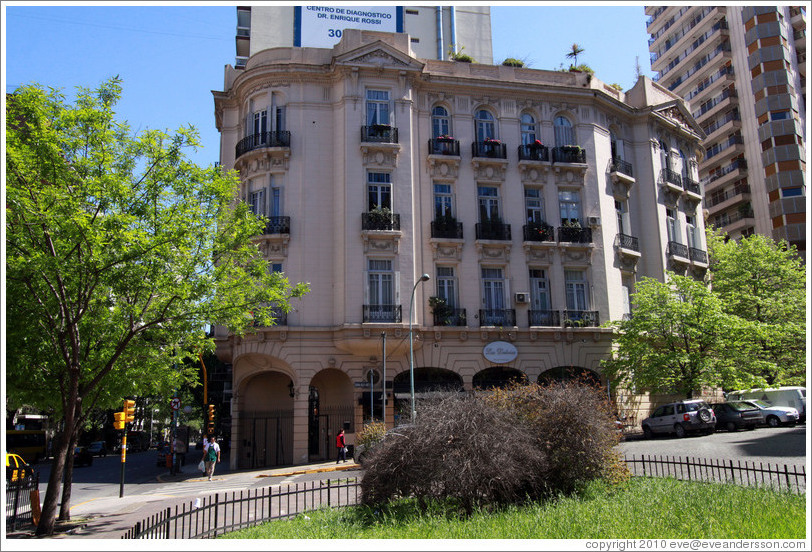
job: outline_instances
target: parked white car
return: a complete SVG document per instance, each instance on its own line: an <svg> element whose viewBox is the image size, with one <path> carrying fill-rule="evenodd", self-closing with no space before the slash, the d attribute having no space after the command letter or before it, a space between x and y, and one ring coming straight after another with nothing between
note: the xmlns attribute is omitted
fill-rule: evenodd
<svg viewBox="0 0 812 552"><path fill-rule="evenodd" d="M726 400L752 400L757 399L768 403L774 406L780 406L794 408L798 411L799 417L799 422L805 422L806 406L806 391L805 387L785 387L732 391L726 394Z"/></svg>
<svg viewBox="0 0 812 552"><path fill-rule="evenodd" d="M799 419L799 414L796 408L771 405L765 401L754 399L753 400L741 401L746 403L751 404L759 409L761 416L761 422L771 427L777 427L780 425L795 425Z"/></svg>

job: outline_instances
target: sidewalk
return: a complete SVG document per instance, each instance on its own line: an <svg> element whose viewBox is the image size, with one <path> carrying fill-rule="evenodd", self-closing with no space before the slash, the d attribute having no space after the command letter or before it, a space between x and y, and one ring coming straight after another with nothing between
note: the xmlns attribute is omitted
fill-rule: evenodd
<svg viewBox="0 0 812 552"><path fill-rule="evenodd" d="M139 522L157 513L181 504L193 501L197 496L169 497L162 495L125 495L125 497L104 497L73 505L71 509L71 527L69 531L54 534L54 539L79 538L104 539L119 539L122 534ZM214 476L215 480L268 478L268 485L271 485L270 478L283 477L312 473L340 471L358 469L359 465L350 460L345 464L337 464L333 461L306 465L292 466L270 469L229 471L219 467ZM192 466L187 466L187 472L171 475L167 472L158 476L156 481L166 483L199 481L206 484L205 477ZM7 534L8 539L24 539L33 537L33 531ZM201 496L218 492L217 485L209 483L206 487L201 486Z"/></svg>

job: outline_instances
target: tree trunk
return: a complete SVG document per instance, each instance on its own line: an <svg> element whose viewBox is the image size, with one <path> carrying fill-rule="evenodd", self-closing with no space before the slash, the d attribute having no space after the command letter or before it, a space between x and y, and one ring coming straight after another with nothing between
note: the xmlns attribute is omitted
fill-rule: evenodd
<svg viewBox="0 0 812 552"><path fill-rule="evenodd" d="M78 431L73 431L65 461L64 477L62 479L62 499L60 504L59 521L70 521L70 509L72 482L72 478L74 463L74 451L78 441ZM77 419L80 417L77 414Z"/></svg>
<svg viewBox="0 0 812 552"><path fill-rule="evenodd" d="M52 535L55 525L60 484L66 465L66 458L69 452L73 455L69 447L76 432L76 413L79 406L78 388L79 386L78 367L72 365L69 370L69 382L66 400L64 404L64 412L65 416L63 432L56 450L43 505L40 520L36 531L36 535Z"/></svg>

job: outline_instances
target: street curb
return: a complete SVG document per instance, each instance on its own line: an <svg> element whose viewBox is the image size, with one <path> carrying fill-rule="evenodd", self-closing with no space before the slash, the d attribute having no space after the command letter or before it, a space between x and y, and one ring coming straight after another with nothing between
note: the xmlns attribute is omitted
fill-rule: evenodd
<svg viewBox="0 0 812 552"><path fill-rule="evenodd" d="M313 469L299 470L269 474L259 474L255 476L256 478L273 477L285 477L289 476L307 474L325 472L341 471L355 469L360 469L360 465L355 463L348 466L341 466L317 468Z"/></svg>

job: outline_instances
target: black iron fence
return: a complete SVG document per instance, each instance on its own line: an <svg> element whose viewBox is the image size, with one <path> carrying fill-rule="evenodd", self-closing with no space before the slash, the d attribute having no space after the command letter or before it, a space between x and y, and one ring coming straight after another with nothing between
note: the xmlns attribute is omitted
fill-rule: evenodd
<svg viewBox="0 0 812 552"><path fill-rule="evenodd" d="M773 464L758 462L695 458L668 457L645 455L639 457L633 456L623 458L633 476L672 477L681 480L709 482L724 482L747 486L771 487L775 489L801 493L805 492L806 486L805 466Z"/></svg>
<svg viewBox="0 0 812 552"><path fill-rule="evenodd" d="M359 503L360 485L357 477L345 480L312 481L308 483L231 492L212 495L167 508L138 523L122 535L121 539L178 539L213 538L226 533L258 525L269 521L292 518L302 513L325 507L343 507Z"/></svg>
<svg viewBox="0 0 812 552"><path fill-rule="evenodd" d="M387 125L370 125L361 127L361 142L368 142L391 143L398 143L399 139L398 132L398 128Z"/></svg>
<svg viewBox="0 0 812 552"><path fill-rule="evenodd" d="M239 141L235 148L235 157L238 158L242 155L255 149L269 147L284 147L289 148L291 137L290 131L272 131L253 134L246 137Z"/></svg>
<svg viewBox="0 0 812 552"><path fill-rule="evenodd" d="M326 507L335 508L355 505L360 503L360 482L357 477L344 480L313 481L306 483L217 494L169 507L141 521L122 535L121 539L173 539L212 538L222 534L276 520L292 518L304 513ZM806 487L805 466L768 464L745 461L721 460L643 455L639 456L623 456L632 476L668 477L689 481L730 483L745 486L766 487L804 494Z"/></svg>
<svg viewBox="0 0 812 552"><path fill-rule="evenodd" d="M11 477L7 469L6 494L6 531L11 532L25 527L29 527L33 524L32 493L35 497L35 501L38 501L39 474L35 472L29 474L24 477L20 477L15 480Z"/></svg>
<svg viewBox="0 0 812 552"><path fill-rule="evenodd" d="M430 155L444 155L459 156L460 154L459 140L451 138L445 138L439 137L435 138L429 139L428 144L428 150Z"/></svg>

